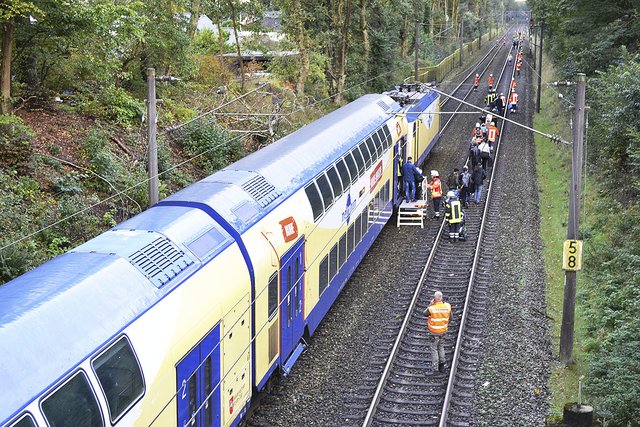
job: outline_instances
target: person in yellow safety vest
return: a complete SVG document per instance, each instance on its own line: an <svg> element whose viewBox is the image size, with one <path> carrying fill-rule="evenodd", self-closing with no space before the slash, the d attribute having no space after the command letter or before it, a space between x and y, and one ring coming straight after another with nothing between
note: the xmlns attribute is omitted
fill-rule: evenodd
<svg viewBox="0 0 640 427"><path fill-rule="evenodd" d="M431 174L432 180L425 185L425 187L431 190L431 195L433 203L433 207L435 214L435 218L440 218L440 205L442 194L442 186L438 171L432 169ZM423 193L426 194L426 192Z"/></svg>
<svg viewBox="0 0 640 427"><path fill-rule="evenodd" d="M494 84L494 79L493 74L490 74L488 80L488 84L490 92L493 88Z"/></svg>
<svg viewBox="0 0 640 427"><path fill-rule="evenodd" d="M517 112L517 110L518 94L514 91L512 91L510 95L509 104L509 108L510 112L515 113Z"/></svg>
<svg viewBox="0 0 640 427"><path fill-rule="evenodd" d="M460 228L463 218L462 203L458 198L455 191L449 191L445 200L445 219L447 220L449 227L449 238L454 241L460 239Z"/></svg>
<svg viewBox="0 0 640 427"><path fill-rule="evenodd" d="M485 101L486 105L489 109L493 109L493 108L495 105L495 101L497 97L496 91L490 90L486 97Z"/></svg>
<svg viewBox="0 0 640 427"><path fill-rule="evenodd" d="M494 122L490 122L492 123L487 127L487 139L492 150L495 145L495 144L500 133Z"/></svg>
<svg viewBox="0 0 640 427"><path fill-rule="evenodd" d="M444 335L448 328L452 310L450 304L443 301L443 295L440 291L436 291L432 300L428 308L423 312L427 317L427 324L429 332L433 336L433 340L431 344L432 364L433 373L438 372L443 373L445 369Z"/></svg>
<svg viewBox="0 0 640 427"><path fill-rule="evenodd" d="M476 73L476 74L474 78L474 91L477 91L479 83L479 74Z"/></svg>

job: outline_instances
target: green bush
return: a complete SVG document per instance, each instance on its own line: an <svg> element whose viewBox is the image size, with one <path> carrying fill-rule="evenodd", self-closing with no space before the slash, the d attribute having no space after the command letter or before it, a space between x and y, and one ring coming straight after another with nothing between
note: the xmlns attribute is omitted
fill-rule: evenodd
<svg viewBox="0 0 640 427"><path fill-rule="evenodd" d="M140 122L140 118L143 116L145 109L144 103L134 98L123 88L112 85L96 90L90 90L87 88L77 95L77 109L82 113L95 116L106 119L128 128Z"/></svg>
<svg viewBox="0 0 640 427"><path fill-rule="evenodd" d="M185 156L189 158L194 158L194 163L204 171L206 175L210 174L241 158L243 154L241 140L236 136L231 136L221 127L214 125L204 125L195 123L189 125L185 133L185 137L179 142L182 144Z"/></svg>
<svg viewBox="0 0 640 427"><path fill-rule="evenodd" d="M5 169L14 170L23 175L33 172L33 157L34 155L32 141L34 134L30 127L26 126L19 117L12 115L0 115L0 168Z"/></svg>

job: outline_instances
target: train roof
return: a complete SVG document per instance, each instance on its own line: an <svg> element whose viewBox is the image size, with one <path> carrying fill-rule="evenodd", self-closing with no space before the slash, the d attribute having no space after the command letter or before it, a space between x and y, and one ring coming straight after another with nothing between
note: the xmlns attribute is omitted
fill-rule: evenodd
<svg viewBox="0 0 640 427"><path fill-rule="evenodd" d="M201 265L235 242L227 225L217 222L201 210L161 203L68 252L0 287L0 378L12 387L0 387L0 421L5 420L34 397L33 393L46 389L112 338ZM167 198L163 202L198 202L209 206L240 234L312 179L368 135L386 123L392 115L401 111L401 106L387 95L366 95L343 107Z"/></svg>
<svg viewBox="0 0 640 427"><path fill-rule="evenodd" d="M0 309L0 375L3 385L0 389L0 422L6 419L34 397L33 390L44 390L84 359L155 300L158 290L125 259L110 254L66 253L2 286Z"/></svg>
<svg viewBox="0 0 640 427"><path fill-rule="evenodd" d="M226 219L233 228L241 234L280 203L318 175L322 171L372 132L380 127L400 110L400 106L387 95L373 94L364 96L304 127L200 181L168 197L165 202L184 201L194 201L203 202Z"/></svg>

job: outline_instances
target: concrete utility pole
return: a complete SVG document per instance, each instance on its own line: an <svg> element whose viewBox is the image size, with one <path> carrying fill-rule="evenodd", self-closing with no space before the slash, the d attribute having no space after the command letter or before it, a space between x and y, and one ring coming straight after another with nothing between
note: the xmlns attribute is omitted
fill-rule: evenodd
<svg viewBox="0 0 640 427"><path fill-rule="evenodd" d="M541 78L542 70L542 54L543 40L544 22L540 22L540 36L539 53L539 58L538 65L539 63L538 82L537 95L536 112L540 114L541 92L541 84L542 76Z"/></svg>
<svg viewBox="0 0 640 427"><path fill-rule="evenodd" d="M459 43L460 47L459 64L461 68L463 64L463 57L464 37L464 21L465 20L461 19L460 26L460 39Z"/></svg>
<svg viewBox="0 0 640 427"><path fill-rule="evenodd" d="M419 64L419 56L420 38L421 22L418 20L416 20L415 35L415 66L414 64L415 72L415 78L416 82L419 81L419 76L418 72Z"/></svg>
<svg viewBox="0 0 640 427"><path fill-rule="evenodd" d="M573 144L572 171L570 189L570 198L567 240L578 240L580 212L581 178L583 159L583 145L585 118L586 75L580 72L576 77L577 89L573 126ZM572 356L574 332L574 323L577 271L568 269L565 273L565 283L562 322L561 326L560 349L561 360L565 363L572 362Z"/></svg>
<svg viewBox="0 0 640 427"><path fill-rule="evenodd" d="M149 195L149 208L158 202L159 197L158 174L157 150L156 107L155 68L147 68L147 125L148 147L148 167L149 183L148 187Z"/></svg>

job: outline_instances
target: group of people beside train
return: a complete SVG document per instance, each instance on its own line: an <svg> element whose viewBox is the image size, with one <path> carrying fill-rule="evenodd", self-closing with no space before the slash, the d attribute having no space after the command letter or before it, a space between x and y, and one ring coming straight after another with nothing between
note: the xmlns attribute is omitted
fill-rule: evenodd
<svg viewBox="0 0 640 427"><path fill-rule="evenodd" d="M445 218L449 226L449 238L453 241L466 239L466 231L463 208L467 208L472 197L476 204L480 203L486 177L486 171L480 162L470 171L467 165L463 165L462 172L457 167L446 177L446 181L443 183L437 170L430 170L430 179L425 179L421 170L415 166L410 156L400 170L404 193L406 202L414 202L419 199L426 199L429 194L432 201L435 219L441 217L441 207L444 207Z"/></svg>
<svg viewBox="0 0 640 427"><path fill-rule="evenodd" d="M474 168L471 173L465 164L461 173L457 167L447 176L445 185L449 188L444 204L445 208L445 216L449 223L449 237L454 240L462 235L463 231L459 227L464 224L464 213L462 209L468 206L470 195L473 194L475 203L479 203L483 188L487 167L491 165L491 156L499 134L497 126L497 117L483 112L472 132L469 158ZM448 328L452 312L451 304L445 302L442 292L436 290L428 306L423 313L427 318L427 328L433 339L431 343L431 369L428 374L445 373L444 335ZM486 104L490 111L503 115L505 106L512 114L517 111L518 96L515 90L517 84L514 76L511 82L509 103L507 104L503 92L498 97L494 88L493 74L488 78L489 92L486 98ZM434 209L439 217L439 206L442 195L442 185L437 171L431 170L431 180L424 186L432 191L432 199L436 193L437 201L434 197ZM519 77L522 63L522 43L524 39L524 33L514 33L512 48L517 52L516 73ZM477 73L474 80L474 90L478 89L479 77ZM511 66L513 57L511 52L507 60ZM411 169L420 172L414 165Z"/></svg>

